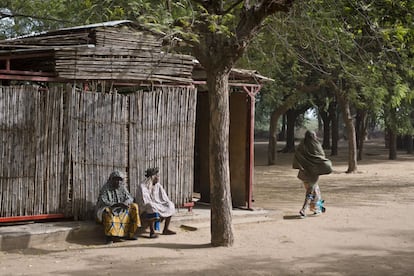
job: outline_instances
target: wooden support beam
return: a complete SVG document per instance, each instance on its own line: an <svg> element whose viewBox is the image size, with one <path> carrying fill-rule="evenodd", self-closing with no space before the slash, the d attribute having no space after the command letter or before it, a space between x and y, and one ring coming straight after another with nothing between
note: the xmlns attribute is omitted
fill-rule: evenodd
<svg viewBox="0 0 414 276"><path fill-rule="evenodd" d="M56 77L52 77L34 76L16 75L0 74L0 80L22 80L31 81L50 82L66 82L71 81L65 78Z"/></svg>
<svg viewBox="0 0 414 276"><path fill-rule="evenodd" d="M11 70L10 69L2 70L0 68L0 74L20 75L29 76L34 76L51 77L55 77L57 76L56 73L46 72L39 72L29 71Z"/></svg>
<svg viewBox="0 0 414 276"><path fill-rule="evenodd" d="M30 221L41 220L52 219L65 218L65 215L63 214L44 214L42 215L25 216L7 217L0 217L0 223L20 222L25 221Z"/></svg>

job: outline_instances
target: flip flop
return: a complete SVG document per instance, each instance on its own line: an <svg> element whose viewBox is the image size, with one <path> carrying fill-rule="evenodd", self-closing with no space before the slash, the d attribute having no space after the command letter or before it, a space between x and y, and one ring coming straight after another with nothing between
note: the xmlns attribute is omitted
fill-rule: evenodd
<svg viewBox="0 0 414 276"><path fill-rule="evenodd" d="M158 238L158 234L154 233L150 233L149 238L154 239L154 238Z"/></svg>
<svg viewBox="0 0 414 276"><path fill-rule="evenodd" d="M165 230L167 231L163 231L163 235L174 235L177 233L171 230Z"/></svg>

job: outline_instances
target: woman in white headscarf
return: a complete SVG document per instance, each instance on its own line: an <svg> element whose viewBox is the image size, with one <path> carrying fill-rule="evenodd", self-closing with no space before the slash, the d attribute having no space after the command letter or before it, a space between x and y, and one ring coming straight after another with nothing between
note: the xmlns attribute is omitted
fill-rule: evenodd
<svg viewBox="0 0 414 276"><path fill-rule="evenodd" d="M150 238L156 238L155 230L159 231L160 229L159 221L165 219L164 228L161 234L168 235L172 235L177 233L169 229L171 218L175 213L175 205L169 198L163 187L159 182L159 168L148 168L145 173L146 178L140 185L138 191L136 201L137 199L141 214L145 219L150 221Z"/></svg>

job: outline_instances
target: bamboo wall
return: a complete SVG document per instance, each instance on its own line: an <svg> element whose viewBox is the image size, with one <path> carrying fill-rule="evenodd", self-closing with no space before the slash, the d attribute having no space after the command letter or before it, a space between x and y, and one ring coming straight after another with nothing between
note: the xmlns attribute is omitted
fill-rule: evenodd
<svg viewBox="0 0 414 276"><path fill-rule="evenodd" d="M191 56L166 53L134 50L125 47L123 48L96 47L96 48L70 48L55 51L55 70L59 77L81 80L112 80L121 81L121 80L165 82L191 83L192 79L193 59Z"/></svg>
<svg viewBox="0 0 414 276"><path fill-rule="evenodd" d="M194 181L194 154L196 99L197 95L195 88L158 88L152 93L137 93L130 97L131 103L130 117L131 119L129 140L130 150L130 174L131 193L136 194L136 186L145 179L145 168L156 166L160 168L160 180L172 200L179 206L191 201Z"/></svg>
<svg viewBox="0 0 414 276"><path fill-rule="evenodd" d="M56 184L61 182L64 176L63 166L65 138L63 134L63 111L64 95L63 91L54 89L46 93L41 93L32 87L0 87L0 138L2 142L0 146L1 157L0 162L0 217L57 213L62 208L62 191L61 186Z"/></svg>
<svg viewBox="0 0 414 276"><path fill-rule="evenodd" d="M80 219L89 219L93 217L95 205L100 188L115 168L126 172L128 185L132 194L135 195L137 186L144 178L145 168L155 166L160 167L161 181L172 200L179 206L192 200L193 181L194 135L196 95L196 88L162 87L150 92L140 91L130 95L84 92L76 92L70 87L53 88L47 91L39 91L31 87L0 87L0 137L2 141L0 148L1 157L0 186L0 216L15 216L60 213Z"/></svg>

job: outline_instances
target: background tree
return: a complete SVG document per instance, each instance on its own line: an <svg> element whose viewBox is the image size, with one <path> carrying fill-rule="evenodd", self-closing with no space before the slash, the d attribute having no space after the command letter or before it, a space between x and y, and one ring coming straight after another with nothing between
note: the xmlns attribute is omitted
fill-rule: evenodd
<svg viewBox="0 0 414 276"><path fill-rule="evenodd" d="M253 37L258 34L266 17L280 11L288 11L292 1L276 1L264 0L251 3L247 1L201 1L192 1L194 4L192 17L185 20L182 16L179 23L185 32L194 34L196 39L186 40L191 46L191 51L205 69L207 76L207 84L209 91L210 119L210 176L211 198L211 222L212 245L219 246L227 246L232 245L234 240L231 219L231 203L228 147L229 129L229 102L228 77L231 69L242 55Z"/></svg>
<svg viewBox="0 0 414 276"><path fill-rule="evenodd" d="M404 101L409 103L411 90L407 84L408 80L412 79L412 69L408 66L400 66L404 64L412 64L412 52L406 51L413 33L405 23L412 19L411 10L413 1L348 1L314 1L300 2L292 12L291 16L284 18L282 26L287 28L278 28L275 36L286 43L281 43L291 52L295 54L302 67L306 66L315 74L319 75L315 80L315 85L323 86L335 93L332 102L340 103L344 121L347 126L348 148L348 173L357 170L356 138L357 134L354 124L356 110L367 109L374 119L382 108L386 110L383 104L393 104L398 114ZM359 135L359 156L362 156L364 135L362 131ZM398 126L392 116L388 115L389 126ZM393 73L392 67L398 68L398 74ZM388 84L383 82L388 79L393 81ZM294 28L295 32L287 32ZM386 10L393 10L392 14Z"/></svg>

